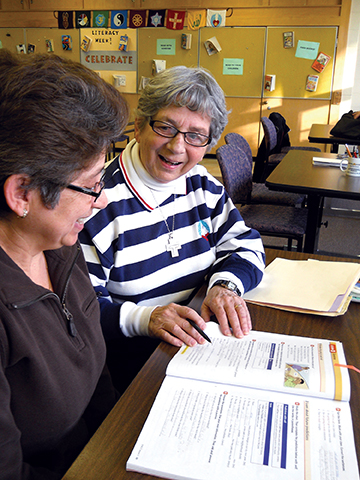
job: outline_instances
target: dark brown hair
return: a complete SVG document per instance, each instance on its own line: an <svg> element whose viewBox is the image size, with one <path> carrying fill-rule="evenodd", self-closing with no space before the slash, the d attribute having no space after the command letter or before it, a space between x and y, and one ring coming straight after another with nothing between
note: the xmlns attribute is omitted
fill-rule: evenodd
<svg viewBox="0 0 360 480"><path fill-rule="evenodd" d="M106 152L112 140L120 136L128 121L129 113L128 105L118 91L95 73L80 64L51 54L13 55L5 50L0 50L0 211L7 210L2 187L6 179L13 174L24 173L31 179L28 188L39 189L44 204L52 209L58 201L61 191L80 171L89 167L100 154Z"/></svg>

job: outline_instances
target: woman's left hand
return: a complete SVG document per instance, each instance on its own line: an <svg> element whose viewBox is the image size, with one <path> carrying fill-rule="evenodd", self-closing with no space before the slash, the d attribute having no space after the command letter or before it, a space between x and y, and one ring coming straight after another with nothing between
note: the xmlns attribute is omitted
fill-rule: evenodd
<svg viewBox="0 0 360 480"><path fill-rule="evenodd" d="M241 338L249 333L252 327L250 315L245 301L235 293L220 286L216 286L211 288L203 302L201 309L201 316L205 321L209 321L211 316L215 315L218 322L222 333L227 336L233 335L238 338ZM230 327L233 329L231 333Z"/></svg>

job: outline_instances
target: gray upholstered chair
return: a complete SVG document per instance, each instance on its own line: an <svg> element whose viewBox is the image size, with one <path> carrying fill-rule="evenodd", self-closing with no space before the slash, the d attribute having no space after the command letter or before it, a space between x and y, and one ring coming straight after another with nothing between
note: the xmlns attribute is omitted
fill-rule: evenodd
<svg viewBox="0 0 360 480"><path fill-rule="evenodd" d="M288 239L288 249L291 250L293 240L297 241L297 251L302 251L303 240L306 229L307 219L307 209L281 205L259 204L246 204L252 189L252 170L248 160L244 152L236 146L226 144L217 149L216 155L221 171L225 188L228 194L239 210L247 226L258 230L261 236L282 237Z"/></svg>
<svg viewBox="0 0 360 480"><path fill-rule="evenodd" d="M307 195L302 195L293 193L272 191L263 183L254 183L253 181L251 193L246 203L257 204L268 204L292 206L300 206L304 204ZM245 138L236 132L230 132L224 136L226 144L234 145L243 151L252 169L253 162L252 157L252 152L249 144Z"/></svg>
<svg viewBox="0 0 360 480"><path fill-rule="evenodd" d="M282 147L277 143L279 141L276 128L273 122L267 117L263 116L260 120L264 131L264 137L263 141L260 145L257 157L255 163L255 179L260 182L264 182L267 177L271 172L281 161L289 150L304 150L318 152L322 151L318 147L296 146L288 146ZM276 151L276 153L272 152Z"/></svg>

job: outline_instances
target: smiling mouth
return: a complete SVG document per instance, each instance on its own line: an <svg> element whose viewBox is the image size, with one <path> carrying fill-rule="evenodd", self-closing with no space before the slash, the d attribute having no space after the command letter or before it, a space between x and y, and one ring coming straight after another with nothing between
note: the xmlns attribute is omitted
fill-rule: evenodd
<svg viewBox="0 0 360 480"><path fill-rule="evenodd" d="M173 162L167 159L161 155L159 155L160 159L165 163L172 166L177 166L181 164L181 162Z"/></svg>

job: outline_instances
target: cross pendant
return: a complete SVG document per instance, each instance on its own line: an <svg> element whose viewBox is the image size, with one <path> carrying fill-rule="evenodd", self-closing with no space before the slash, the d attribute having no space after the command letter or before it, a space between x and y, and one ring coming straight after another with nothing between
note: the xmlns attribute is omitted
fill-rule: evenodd
<svg viewBox="0 0 360 480"><path fill-rule="evenodd" d="M172 239L169 239L169 241L167 245L166 246L166 250L170 252L172 257L178 257L179 255L178 249L179 250L182 248L180 244L176 243L174 243Z"/></svg>

